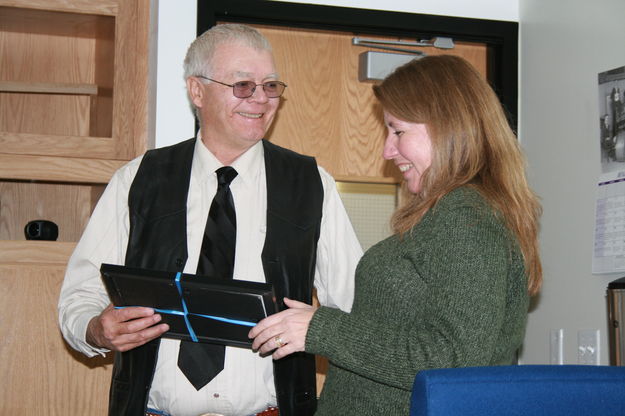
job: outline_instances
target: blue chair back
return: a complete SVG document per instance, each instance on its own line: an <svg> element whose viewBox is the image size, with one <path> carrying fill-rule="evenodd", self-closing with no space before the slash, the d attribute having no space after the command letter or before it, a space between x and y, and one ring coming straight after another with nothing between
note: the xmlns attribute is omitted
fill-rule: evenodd
<svg viewBox="0 0 625 416"><path fill-rule="evenodd" d="M625 416L625 367L568 365L516 365L505 366L455 368L424 370L418 373L414 382L412 395L410 416L533 416L537 415L554 416Z"/></svg>

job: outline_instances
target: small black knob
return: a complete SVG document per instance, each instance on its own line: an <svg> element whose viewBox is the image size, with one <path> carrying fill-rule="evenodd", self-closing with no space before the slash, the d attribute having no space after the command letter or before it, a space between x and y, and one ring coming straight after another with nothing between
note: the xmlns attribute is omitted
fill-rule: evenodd
<svg viewBox="0 0 625 416"><path fill-rule="evenodd" d="M58 236L58 226L53 222L45 220L34 220L27 223L24 229L25 236L27 240L40 240L53 241L57 240Z"/></svg>

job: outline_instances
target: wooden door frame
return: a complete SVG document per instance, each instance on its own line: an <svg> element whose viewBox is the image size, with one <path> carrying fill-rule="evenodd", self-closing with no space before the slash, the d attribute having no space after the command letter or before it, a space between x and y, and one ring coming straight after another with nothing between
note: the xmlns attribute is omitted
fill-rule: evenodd
<svg viewBox="0 0 625 416"><path fill-rule="evenodd" d="M396 36L405 38L428 39L438 36L450 37L457 41L478 42L485 43L488 48L488 79L501 101L508 115L511 126L516 131L518 112L518 23L514 22L385 11L332 6L252 0L197 0L197 31L198 35L221 21L349 32L362 34Z"/></svg>

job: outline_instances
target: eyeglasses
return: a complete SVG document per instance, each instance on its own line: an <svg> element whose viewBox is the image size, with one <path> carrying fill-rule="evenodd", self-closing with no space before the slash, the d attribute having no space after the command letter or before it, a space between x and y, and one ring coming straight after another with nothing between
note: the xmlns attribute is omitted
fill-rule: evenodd
<svg viewBox="0 0 625 416"><path fill-rule="evenodd" d="M277 98L281 96L287 86L286 84L280 81L268 81L261 84L256 84L252 81L240 81L233 84L229 84L214 80L204 76L197 75L198 78L202 78L219 84L233 88L233 95L238 98L248 98L254 94L257 86L262 86L264 91L268 98Z"/></svg>

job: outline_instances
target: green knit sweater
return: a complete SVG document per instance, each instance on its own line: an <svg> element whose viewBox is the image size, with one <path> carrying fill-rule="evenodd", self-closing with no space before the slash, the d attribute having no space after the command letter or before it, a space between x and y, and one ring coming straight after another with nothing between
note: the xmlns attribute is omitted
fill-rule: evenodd
<svg viewBox="0 0 625 416"><path fill-rule="evenodd" d="M512 364L523 339L528 309L527 280L521 255L515 241L482 197L471 188L460 188L443 197L403 239L393 236L370 248L362 258L356 271L356 292L351 314L327 307L319 308L310 323L306 340L306 351L328 357L330 365L316 415L405 416L409 414L412 383L418 371L431 368Z"/></svg>

